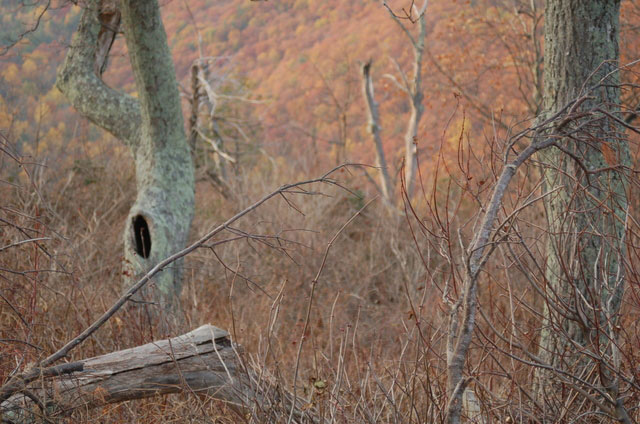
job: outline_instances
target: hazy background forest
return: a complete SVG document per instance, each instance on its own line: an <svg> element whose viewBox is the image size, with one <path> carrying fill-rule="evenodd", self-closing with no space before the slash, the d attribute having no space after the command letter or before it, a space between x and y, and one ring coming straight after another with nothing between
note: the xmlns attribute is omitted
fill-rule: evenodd
<svg viewBox="0 0 640 424"><path fill-rule="evenodd" d="M426 11L426 38L421 72L424 112L417 131L419 170L414 197L403 195L404 138L410 111L408 97L399 87L402 71L412 76L413 51L403 31L390 14L410 9L412 2L345 1L337 0L160 0L161 10L178 80L186 124L192 111L192 65L205 62L215 107L208 109L208 130L195 147L196 204L190 240L194 240L281 185L317 177L344 163L370 165L343 167L332 176L340 185L315 184L310 195L276 197L234 224L233 241L196 250L185 258L181 331L211 323L230 332L233 340L244 348L244 361L307 399L304 407L333 422L444 422L446 407L446 342L448 307L459 299L464 246L472 239L476 221L501 171L504 146L513 135L535 124L542 107L543 0L431 0ZM94 321L122 294L122 229L136 190L133 157L125 145L78 114L54 84L82 9L65 1L2 1L0 17L0 382L58 349ZM545 422L547 412L560 422L614 422L612 416L585 405L585 388L569 388L547 405L534 401L535 369L519 352L537 349L545 297L529 286L545 262L548 239L542 202L531 201L510 224L527 247L497 249L480 278L478 326L466 364L470 387L465 413L476 422ZM69 422L246 422L252 417L233 414L223 403L186 393L75 411ZM637 358L640 343L636 221L628 227L629 264L617 342L622 358L617 364L622 389L612 399L622 399L634 423L640 418ZM97 356L167 336L124 310L73 352L69 360ZM621 73L623 110L635 110L640 100L635 61L640 55L640 2L621 1L620 52ZM380 192L374 145L369 129L361 68L368 60L380 114L381 137L396 195L387 203ZM123 35L117 35L103 79L112 87L137 95ZM539 195L541 170L533 163L519 171L504 202L504 215ZM632 157L637 153L635 133L628 130ZM401 21L415 35L419 24L408 19ZM637 198L629 188L630 210L637 210ZM340 230L326 257L325 248Z"/></svg>

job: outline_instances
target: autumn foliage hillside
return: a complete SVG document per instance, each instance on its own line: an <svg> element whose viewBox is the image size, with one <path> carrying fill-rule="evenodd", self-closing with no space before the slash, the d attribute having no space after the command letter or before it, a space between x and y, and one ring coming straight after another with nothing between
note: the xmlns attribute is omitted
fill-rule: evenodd
<svg viewBox="0 0 640 424"><path fill-rule="evenodd" d="M445 350L447 295L459 288L462 252L502 164L502 151L508 136L530 125L539 113L542 64L542 1L480 0L431 0L428 7L423 80L425 110L418 133L421 183L412 210L398 195L390 209L377 197L375 168L347 167L334 175L339 186L313 186L310 194L275 199L237 223L237 232L256 236L197 250L185 260L182 321L189 329L208 322L229 330L234 340L246 347L246 361L289 388L296 371L299 394L311 400L308 406L334 422L442 422L446 399ZM162 12L180 86L186 123L190 114L191 68L195 60L210 58L211 79L218 101L214 116L225 150L235 161L226 163L225 189L208 177L209 156L196 158L196 208L191 241L282 184L315 177L344 162L372 164L376 161L362 93L361 63L371 60L376 99L380 105L383 147L399 194L403 141L409 110L407 96L397 85L403 71L411 77L412 50L402 29L390 18L390 11L401 17L411 1L389 0L389 9L374 0L161 0ZM0 248L0 278L0 384L15 370L56 350L99 316L121 293L122 235L127 212L136 195L132 156L122 143L80 117L53 85L79 18L79 8L65 1L27 6L17 1L0 9L0 72ZM483 412L495 422L525 422L539 412L522 394L521 387L531 383L532 369L503 355L511 346L496 334L510 334L514 321L521 325L524 345L535 346L543 302L531 291L521 269L538 269L545 259L546 240L540 229L545 217L538 202L526 211L518 236L534 247L518 264L502 251L486 266L480 301L497 329L480 322L469 361L477 394L496 408ZM188 394L123 404L73 416L77 422L196 422L243 422L241 417L225 415L225 407ZM71 361L129 347L160 337L123 311L72 354ZM117 36L104 79L115 88L136 95L123 36ZM629 328L621 345L629 363L637 362L638 283L630 276L629 300L622 322ZM628 0L623 3L622 62L636 58L640 8ZM538 188L540 169L532 165L521 168L504 202L508 209ZM323 263L328 241L358 212L333 245ZM625 107L635 108L639 100L623 93ZM311 300L308 290L321 269L321 279ZM638 404L640 391L630 391L627 402ZM407 19L401 21L413 35L417 26ZM632 74L624 73L625 82L638 82ZM450 238L433 235L446 230Z"/></svg>
<svg viewBox="0 0 640 424"><path fill-rule="evenodd" d="M404 33L390 18L388 10L376 1L196 1L184 2L175 0L163 3L163 15L179 79L185 92L189 90L189 74L192 63L198 57L218 57L219 73L241 84L243 96L257 102L240 119L260 124L261 130L249 142L266 146L275 156L296 157L291 166L303 165L301 171L349 160L372 163L373 159L370 138L365 127L359 65L370 58L374 61L373 77L378 101L381 105L383 136L386 151L395 169L399 167L401 141L407 117L408 104L405 96L384 73L401 78L394 61L407 73L411 73L412 53ZM496 122L503 126L515 125L534 111L530 94L534 85L525 66L532 60L527 49L530 41L518 26L520 17L513 8L496 1L474 2L433 2L427 13L428 30L424 66L425 110L419 142L426 164L430 161L442 142L444 132L449 126L454 141L462 127L462 114L453 115L457 105L468 110L466 126L482 137L493 132ZM62 147L66 152L77 140L97 140L106 136L92 129L77 117L54 87L55 71L61 62L76 22L78 11L64 4L43 16L37 30L28 35L2 57L2 71L0 75L1 121L17 139L32 140L24 145L25 153L33 154L49 145L55 151ZM128 91L134 90L122 37L116 41L106 79L114 87ZM15 14L3 14L3 21L13 23L2 28L4 40L13 40L17 34L35 25L38 11L16 7ZM399 15L405 5L397 1L388 4ZM32 141L47 138L44 144ZM39 122L36 128L26 122Z"/></svg>

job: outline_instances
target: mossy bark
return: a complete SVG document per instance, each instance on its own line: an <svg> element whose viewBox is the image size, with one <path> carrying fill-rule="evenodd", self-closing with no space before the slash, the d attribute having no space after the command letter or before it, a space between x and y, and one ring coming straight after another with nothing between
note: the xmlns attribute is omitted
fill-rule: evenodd
<svg viewBox="0 0 640 424"><path fill-rule="evenodd" d="M612 386L610 379L607 372L590 372L597 364L594 357L614 363L615 335L624 284L623 264L625 225L628 208L625 171L630 164L629 149L622 130L610 116L620 115L620 95L618 66L619 0L547 0L545 14L544 96L543 101L544 116L550 116L578 97L589 96L579 107L583 110L601 109L600 118L575 121L565 129L566 137L559 142L559 148L548 149L539 156L543 165L544 191L552 193L544 199L550 235L546 266L547 292L539 356L552 367L577 375L597 386ZM539 394L557 389L540 383Z"/></svg>
<svg viewBox="0 0 640 424"><path fill-rule="evenodd" d="M125 289L161 260L182 249L186 244L194 209L194 170L185 132L175 72L157 2L153 0L123 1L118 5L137 88L137 99L112 89L104 83L94 69L99 33L101 29L101 4L96 1L88 2L64 64L59 71L57 85L80 113L127 144L132 150L136 167L137 196L125 225L123 274ZM174 263L172 267L163 271L143 294L144 299L161 305L165 311L175 310L181 289L181 263Z"/></svg>

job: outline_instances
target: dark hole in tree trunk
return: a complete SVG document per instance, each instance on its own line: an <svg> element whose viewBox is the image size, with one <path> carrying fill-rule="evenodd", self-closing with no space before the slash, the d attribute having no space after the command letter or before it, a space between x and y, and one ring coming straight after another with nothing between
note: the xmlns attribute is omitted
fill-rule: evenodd
<svg viewBox="0 0 640 424"><path fill-rule="evenodd" d="M150 253L151 245L151 238L149 229L147 223L145 219L142 215L137 215L133 220L133 226L136 249L138 255L144 258L148 258Z"/></svg>

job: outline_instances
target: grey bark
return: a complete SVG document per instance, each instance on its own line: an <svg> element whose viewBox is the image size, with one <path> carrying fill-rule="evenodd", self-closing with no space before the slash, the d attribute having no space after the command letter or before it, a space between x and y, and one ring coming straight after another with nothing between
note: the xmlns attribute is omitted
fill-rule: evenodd
<svg viewBox="0 0 640 424"><path fill-rule="evenodd" d="M392 18L401 28L407 37L413 49L413 75L411 81L398 65L402 80L402 84L398 84L409 97L410 115L404 139L405 143L404 178L408 197L411 198L413 194L418 166L418 129L421 118L424 111L422 87L422 65L424 52L426 33L426 19L425 17L427 5L427 0L418 12L415 6L413 11L417 13L417 22L419 26L419 31L416 39L401 21L400 18L389 9Z"/></svg>
<svg viewBox="0 0 640 424"><path fill-rule="evenodd" d="M222 138L218 130L216 122L216 102L214 88L209 84L210 72L209 59L201 57L193 61L191 69L191 98L190 103L191 111L188 123L189 142L196 170L204 172L213 184L225 198L231 198L232 194L227 182L227 172L225 160L235 164L235 159L223 151ZM213 164L209 163L209 149L203 146L204 143L213 149Z"/></svg>
<svg viewBox="0 0 640 424"><path fill-rule="evenodd" d="M220 399L240 405L247 399L241 387L231 390L227 369L237 377L237 366L233 362L235 355L225 331L212 326L203 326L192 332L172 339L159 341L93 358L85 359L75 362L72 372L33 381L28 390L47 407L41 411L31 398L22 393L14 395L1 405L4 416L22 414L22 421L28 421L28 415L34 418L46 413L49 417L69 415L78 408L89 410L106 404L182 391L185 383L194 392L210 392Z"/></svg>
<svg viewBox="0 0 640 424"><path fill-rule="evenodd" d="M392 184L384 152L382 140L380 134L380 121L378 105L375 100L373 85L370 72L372 63L370 61L362 65L363 85L363 96L367 104L368 118L368 130L372 135L376 152L376 165L380 171L380 190L384 198L387 202L391 202L394 196Z"/></svg>
<svg viewBox="0 0 640 424"><path fill-rule="evenodd" d="M157 2L153 0L123 1L118 5L137 88L137 99L108 87L96 72L104 67L96 63L105 58L104 45L99 42L101 32L103 28L100 17L104 5L96 1L88 2L64 63L58 74L57 86L81 114L128 145L133 153L136 169L137 197L125 225L123 274L125 288L131 285L161 260L182 249L186 244L194 208L194 170L184 129L179 94L173 64ZM181 263L177 263L154 278L153 285L143 297L161 305L167 311L175 309L181 289Z"/></svg>
<svg viewBox="0 0 640 424"><path fill-rule="evenodd" d="M618 64L619 10L620 2L615 0L546 0L545 33L543 117L555 112L569 101L586 93L590 97L580 105L581 110L601 108L600 118L575 123L564 131L566 137L554 148L541 154L545 192L557 191L544 199L550 235L547 256L546 277L548 284L539 356L552 367L580 375L596 388L603 389L614 399L618 399L618 385L614 371L617 365L616 330L624 283L625 230L628 208L625 171L631 163L628 145L618 124L608 117L619 115L620 98ZM548 384L548 373L539 372L538 396L554 395L558 388ZM599 366L599 372L590 371Z"/></svg>
<svg viewBox="0 0 640 424"><path fill-rule="evenodd" d="M467 263L464 273L463 289L461 296L454 304L450 304L449 319L447 334L447 387L448 403L446 409L446 422L450 424L458 424L461 419L465 391L471 379L464 376L464 367L471 343L473 335L478 307L478 280L480 273L497 244L492 238L496 229L496 223L502 206L502 202L510 184L519 167L538 152L546 149L554 143L554 137L548 137L543 139L534 140L511 160L505 155L505 162L499 177L493 189L490 201L485 207L480 226L466 251ZM527 136L528 131L518 136L515 140L510 141L510 145L515 145L516 141Z"/></svg>
<svg viewBox="0 0 640 424"><path fill-rule="evenodd" d="M256 403L268 410L270 415L259 417L264 419L284 417L292 400L288 393L282 394L266 388L274 382L260 381L255 374L244 367L238 353L239 347L232 345L227 332L211 325L205 325L189 333L170 339L157 341L136 347L70 363L57 375L44 376L34 381L22 392L14 395L0 405L0 417L16 422L39 422L45 419L58 419L70 416L75 411L89 410L109 404L130 400L183 392L189 392L225 402L241 416L257 413L252 408ZM304 413L301 408L304 401L301 399L295 406L294 422L314 421L312 409ZM279 413L274 401L282 403Z"/></svg>

